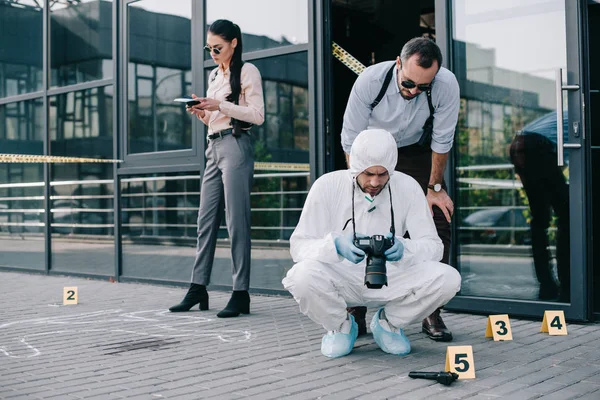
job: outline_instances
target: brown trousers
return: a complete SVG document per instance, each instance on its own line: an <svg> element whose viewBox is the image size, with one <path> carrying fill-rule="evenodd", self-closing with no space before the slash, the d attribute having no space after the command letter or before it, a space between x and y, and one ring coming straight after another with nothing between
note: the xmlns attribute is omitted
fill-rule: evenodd
<svg viewBox="0 0 600 400"><path fill-rule="evenodd" d="M398 148L398 158L395 170L406 174L414 178L421 186L425 195L427 192L427 187L430 178L432 158L432 152L430 148L425 148L416 144L414 145ZM449 264L449 254L451 242L451 231L450 224L439 207L435 206L433 208L434 214L433 218L437 232L444 245L444 250L443 257L441 261L443 263ZM447 190L445 182L442 182L442 187Z"/></svg>

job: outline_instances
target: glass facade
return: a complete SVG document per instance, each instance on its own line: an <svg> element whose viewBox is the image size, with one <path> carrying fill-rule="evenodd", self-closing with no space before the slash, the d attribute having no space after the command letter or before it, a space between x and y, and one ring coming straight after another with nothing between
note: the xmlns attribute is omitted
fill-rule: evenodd
<svg viewBox="0 0 600 400"><path fill-rule="evenodd" d="M127 77L128 87L127 100L128 124L128 153L133 154L185 149L191 148L191 119L179 102L175 103L172 99L191 96L191 63L192 37L191 26L192 0L181 0L170 3L151 0L128 3L127 15L128 25L128 60Z"/></svg>
<svg viewBox="0 0 600 400"><path fill-rule="evenodd" d="M206 0L206 18L207 26L218 19L228 19L236 23L240 28L243 34L244 51L248 52L308 43L308 23L309 19L307 1L303 0L289 0L285 1L275 0L257 0L242 2L235 0Z"/></svg>
<svg viewBox="0 0 600 400"><path fill-rule="evenodd" d="M556 165L556 120L555 69L567 67L565 12L564 0L546 1L544 8L536 7L538 1L510 2L487 2L455 0L452 7L454 60L461 90L461 109L455 147L457 183L458 260L463 278L461 295L532 300L548 300L568 302L569 268L569 198L568 190L569 168L559 169ZM538 186L555 187L555 192L544 195ZM542 127L539 122L548 120ZM564 289L559 293L558 284Z"/></svg>
<svg viewBox="0 0 600 400"><path fill-rule="evenodd" d="M33 0L25 1L16 1L0 0L0 98L34 92L42 90L43 46L43 2Z"/></svg>
<svg viewBox="0 0 600 400"><path fill-rule="evenodd" d="M198 174L174 173L176 174L156 174L140 176L133 176L121 179L123 258L123 275L129 277L181 281L189 280L195 252L194 248L196 236L196 217L199 203L200 185L200 178ZM225 237L221 231L218 237Z"/></svg>
<svg viewBox="0 0 600 400"><path fill-rule="evenodd" d="M296 225L312 181L322 173L340 166L338 139L345 102L355 75L335 59L327 60L329 50L315 34L347 40L345 48L367 66L397 53L397 42L420 34L436 39L436 28L448 31L438 38L461 87L461 102L449 180L455 203L453 252L463 279L461 297L502 303L514 300L530 305L552 300L567 308L574 300L564 288L569 287L572 225L569 220L573 183L581 186L586 177L574 168L573 155L565 151L566 166L560 169L545 167L548 157L526 152L532 148L553 150L558 132L539 131L540 124L557 116L556 68L563 68L562 82L569 82L569 41L573 34L566 21L575 8L563 0L414 2L403 11L416 16L414 26L407 24L385 43L375 40L398 22L381 16L398 10L396 2L377 6L372 2L330 2L338 22L329 19L326 2L299 0L197 0L80 0L0 0L0 154L89 158L119 162L74 162L70 163L0 162L0 267L185 284L189 282L197 238L196 227L206 144L206 127L172 99L206 91L208 75L215 65L203 48L207 27L217 19L230 19L242 28L245 61L254 64L261 72L265 106L265 123L250 129L256 164L251 197L252 289L284 291L280 281L292 264L288 241ZM220 226L211 283L231 287L231 257L225 219ZM541 200L531 182L561 189ZM598 137L591 135L591 154L598 153ZM563 99L566 116L570 111L566 92Z"/></svg>
<svg viewBox="0 0 600 400"><path fill-rule="evenodd" d="M51 164L50 198L52 269L56 271L109 275L114 274L114 206L113 165L108 163ZM85 90L71 92L49 98L49 119L50 155L70 157L82 157L98 159L112 159L113 149L113 128L112 115L114 91L112 85Z"/></svg>
<svg viewBox="0 0 600 400"><path fill-rule="evenodd" d="M45 270L45 251L44 232L45 222L43 165L31 163L0 163L0 265L38 270ZM12 154L23 154L38 155L43 154L43 103L40 99L0 105L0 151Z"/></svg>
<svg viewBox="0 0 600 400"><path fill-rule="evenodd" d="M95 80L113 78L112 34L112 16L113 2L104 0L88 0L76 1L60 0L50 2L50 81L51 87L64 86Z"/></svg>

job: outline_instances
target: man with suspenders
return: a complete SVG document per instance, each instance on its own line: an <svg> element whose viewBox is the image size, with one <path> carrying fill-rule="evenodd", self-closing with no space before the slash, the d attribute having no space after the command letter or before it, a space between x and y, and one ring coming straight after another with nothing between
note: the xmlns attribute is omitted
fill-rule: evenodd
<svg viewBox="0 0 600 400"><path fill-rule="evenodd" d="M443 263L449 263L449 251L451 239L450 222L455 207L447 192L443 176L449 153L452 147L460 104L459 86L454 74L442 66L442 52L434 42L426 38L419 37L410 40L403 47L400 56L394 61L383 62L370 66L360 74L354 85L345 110L341 139L342 145L348 162L352 144L358 133L366 129L383 129L393 134L398 148L398 161L395 169L412 177L419 183L426 195L438 234L444 245ZM452 341L452 334L444 324L439 309L423 320L422 329L431 339L439 341ZM366 307L353 307L347 311L353 314L359 327L359 334L366 333Z"/></svg>

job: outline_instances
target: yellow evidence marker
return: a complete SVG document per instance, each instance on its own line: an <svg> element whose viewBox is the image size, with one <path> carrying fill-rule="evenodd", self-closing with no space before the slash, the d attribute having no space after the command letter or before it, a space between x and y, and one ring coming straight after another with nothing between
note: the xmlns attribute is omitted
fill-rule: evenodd
<svg viewBox="0 0 600 400"><path fill-rule="evenodd" d="M473 356L472 346L448 346L446 356L445 371L450 372L456 372L459 376L458 380L465 379L475 379L475 368Z"/></svg>
<svg viewBox="0 0 600 400"><path fill-rule="evenodd" d="M485 338L493 337L494 341L506 341L513 340L509 317L508 314L504 314L500 315L491 315L488 317Z"/></svg>
<svg viewBox="0 0 600 400"><path fill-rule="evenodd" d="M542 324L540 332L546 332L550 335L567 335L567 327L564 315L564 311L560 310L546 310L544 313Z"/></svg>
<svg viewBox="0 0 600 400"><path fill-rule="evenodd" d="M78 288L76 287L64 287L63 294L63 305L73 305L78 304Z"/></svg>

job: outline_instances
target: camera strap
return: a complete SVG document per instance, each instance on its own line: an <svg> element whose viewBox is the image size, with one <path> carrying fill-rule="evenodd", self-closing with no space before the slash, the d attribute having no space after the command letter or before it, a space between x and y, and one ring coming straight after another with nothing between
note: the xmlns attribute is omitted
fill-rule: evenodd
<svg viewBox="0 0 600 400"><path fill-rule="evenodd" d="M353 179L352 186L352 218L351 218L353 229L353 237L355 241L357 238L356 234L355 221L355 204L354 200L355 186L355 179ZM395 229L394 214L392 198L391 187L388 180L388 189L390 196L390 204L391 224L390 231L395 238ZM345 225L344 228L345 230Z"/></svg>

